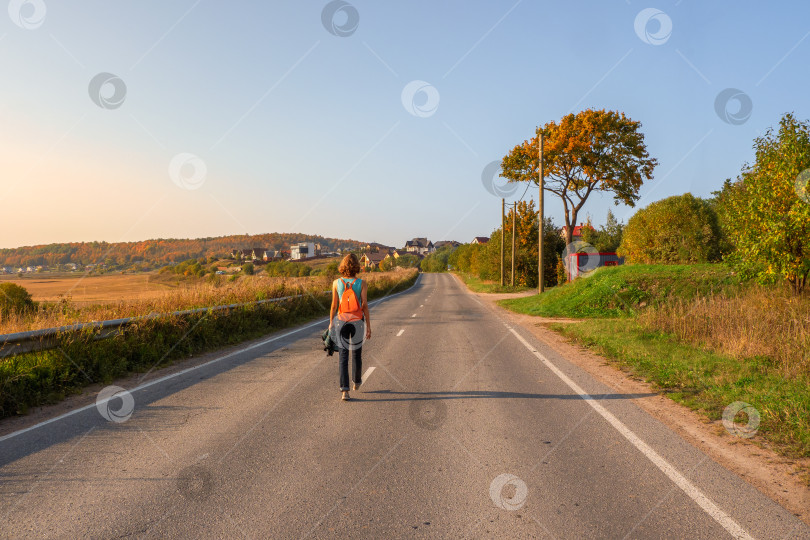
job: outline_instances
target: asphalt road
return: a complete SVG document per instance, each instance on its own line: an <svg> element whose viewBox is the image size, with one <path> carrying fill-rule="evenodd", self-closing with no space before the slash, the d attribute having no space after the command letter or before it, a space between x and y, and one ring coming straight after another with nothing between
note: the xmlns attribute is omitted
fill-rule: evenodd
<svg viewBox="0 0 810 540"><path fill-rule="evenodd" d="M133 411L128 418L128 400L116 397L101 407L114 421L106 420L94 405L42 426L0 438L0 537L109 538L116 537L320 538L343 537L368 538L428 537L486 538L810 538L810 528L637 407L645 395L617 395L462 288L452 276L427 274L410 290L372 305L373 337L364 348L364 371L372 368L360 392L352 392L353 402L340 402L336 357L325 357L318 338L323 323L269 337L231 355L131 391Z"/></svg>

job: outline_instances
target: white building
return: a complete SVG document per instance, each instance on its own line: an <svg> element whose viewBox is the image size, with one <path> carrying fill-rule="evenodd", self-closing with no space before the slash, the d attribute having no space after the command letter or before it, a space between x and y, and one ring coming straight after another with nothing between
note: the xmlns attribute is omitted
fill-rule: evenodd
<svg viewBox="0 0 810 540"><path fill-rule="evenodd" d="M298 260L312 257L316 256L316 248L315 243L299 243L291 246L291 253L290 258L293 260Z"/></svg>

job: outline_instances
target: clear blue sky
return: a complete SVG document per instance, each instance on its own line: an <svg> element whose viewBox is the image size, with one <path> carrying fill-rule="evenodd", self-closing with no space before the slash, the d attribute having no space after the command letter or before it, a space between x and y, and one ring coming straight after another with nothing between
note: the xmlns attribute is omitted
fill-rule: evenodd
<svg viewBox="0 0 810 540"><path fill-rule="evenodd" d="M111 241L269 232L302 232L400 245L413 236L465 241L489 233L499 222L499 200L482 187L483 168L532 135L536 126L587 107L617 109L642 122L650 154L661 161L654 178L643 187L641 205L687 191L706 197L753 158L752 141L789 110L810 119L807 89L810 54L810 3L666 0L652 4L629 0L577 2L499 1L353 1L330 19L349 36L332 35L322 22L326 1L243 2L214 0L38 2L14 0L0 19L0 166L2 171L0 247L83 240ZM741 90L752 104L750 115L735 124L722 120L715 110L716 96L729 87ZM425 81L436 90L415 94L415 116L403 106L402 91L413 80ZM612 200L596 196L585 207L596 223L602 223ZM93 100L88 86L98 73L114 73L127 88L102 83ZM549 196L546 212L562 225L562 203ZM640 32L635 23L640 12L651 6L659 10L641 18ZM615 214L625 222L634 210L619 206ZM733 117L740 105L732 99L727 109ZM352 7L360 18L354 29Z"/></svg>

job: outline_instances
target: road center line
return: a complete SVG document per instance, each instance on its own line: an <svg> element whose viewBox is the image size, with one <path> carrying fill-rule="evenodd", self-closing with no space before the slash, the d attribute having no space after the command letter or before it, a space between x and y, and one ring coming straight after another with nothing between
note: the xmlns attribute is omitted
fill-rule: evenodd
<svg viewBox="0 0 810 540"><path fill-rule="evenodd" d="M612 414L588 394L556 366L551 362L510 326L505 325L516 338L547 367L553 372L632 444L701 508L736 539L754 540L752 536L727 514L716 505L693 484L679 472L668 462Z"/></svg>
<svg viewBox="0 0 810 540"><path fill-rule="evenodd" d="M397 337L401 336L404 332L404 329L400 329L400 331L396 334L396 338Z"/></svg>
<svg viewBox="0 0 810 540"><path fill-rule="evenodd" d="M368 368L362 376L361 380L362 384L366 384L368 380L368 379L375 369L375 367L373 366Z"/></svg>

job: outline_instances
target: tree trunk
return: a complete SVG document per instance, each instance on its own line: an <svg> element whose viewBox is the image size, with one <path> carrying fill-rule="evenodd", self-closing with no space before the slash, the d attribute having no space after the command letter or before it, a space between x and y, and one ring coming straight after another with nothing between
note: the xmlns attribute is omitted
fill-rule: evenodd
<svg viewBox="0 0 810 540"><path fill-rule="evenodd" d="M577 214L575 210L572 217L571 215L571 211L569 211L567 200L563 198L564 207L565 227L566 235L565 233L566 246L572 243L573 231L573 227L571 222L576 223Z"/></svg>
<svg viewBox="0 0 810 540"><path fill-rule="evenodd" d="M571 223L566 223L567 228L566 229L566 245L570 245L573 241L573 231L577 221L578 213L575 209L571 215ZM568 215L566 215L566 222L568 222Z"/></svg>

